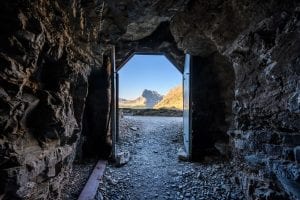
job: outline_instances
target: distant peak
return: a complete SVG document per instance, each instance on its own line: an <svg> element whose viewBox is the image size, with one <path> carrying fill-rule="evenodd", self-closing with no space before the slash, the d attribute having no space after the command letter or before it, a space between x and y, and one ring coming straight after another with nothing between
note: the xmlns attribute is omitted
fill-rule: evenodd
<svg viewBox="0 0 300 200"><path fill-rule="evenodd" d="M154 96L163 96L161 95L156 91L145 89L144 90L142 94L143 97Z"/></svg>
<svg viewBox="0 0 300 200"><path fill-rule="evenodd" d="M161 95L156 91L145 89L140 97L137 98L133 100L120 99L120 103L121 107L131 107L148 108L153 108L154 106L155 105L163 99L163 95Z"/></svg>

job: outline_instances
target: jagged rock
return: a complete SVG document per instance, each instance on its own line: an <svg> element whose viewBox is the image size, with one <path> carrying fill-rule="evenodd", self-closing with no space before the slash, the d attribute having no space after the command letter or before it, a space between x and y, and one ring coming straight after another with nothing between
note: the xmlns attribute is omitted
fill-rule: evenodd
<svg viewBox="0 0 300 200"><path fill-rule="evenodd" d="M288 160L293 161L295 160L294 153L294 149L290 147L286 147L288 148L284 148L282 154L284 155L282 155L284 160Z"/></svg>
<svg viewBox="0 0 300 200"><path fill-rule="evenodd" d="M299 164L300 162L300 146L298 146L294 148L294 153L295 159Z"/></svg>
<svg viewBox="0 0 300 200"><path fill-rule="evenodd" d="M130 127L131 130L136 131L139 129L136 127Z"/></svg>
<svg viewBox="0 0 300 200"><path fill-rule="evenodd" d="M128 151L125 151L117 153L115 161L116 166L120 167L121 166L122 166L129 162L130 158L130 152Z"/></svg>
<svg viewBox="0 0 300 200"><path fill-rule="evenodd" d="M182 161L188 161L189 160L189 156L187 154L184 149L180 148L178 151L177 156L178 154L178 159Z"/></svg>
<svg viewBox="0 0 300 200"><path fill-rule="evenodd" d="M247 155L249 156L245 156L245 159L248 164L253 167L253 166L257 168L260 167L265 166L268 160L262 155Z"/></svg>

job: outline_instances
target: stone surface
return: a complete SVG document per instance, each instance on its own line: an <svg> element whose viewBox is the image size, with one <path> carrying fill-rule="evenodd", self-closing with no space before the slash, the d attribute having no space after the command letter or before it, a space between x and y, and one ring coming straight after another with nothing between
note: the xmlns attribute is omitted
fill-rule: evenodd
<svg viewBox="0 0 300 200"><path fill-rule="evenodd" d="M183 148L180 148L178 151L177 155L179 160L184 161L188 161L189 159L188 155L187 154Z"/></svg>
<svg viewBox="0 0 300 200"><path fill-rule="evenodd" d="M101 193L105 199L109 200L124 199L138 200L139 199L157 199L161 200L166 199L172 200L181 199L229 199L236 200L245 198L238 186L231 182L230 178L234 172L233 163L218 161L202 163L183 162L177 159L177 154L178 148L183 148L182 125L182 118L178 117L159 117L125 116L121 121L121 126L120 131L124 132L124 138L118 142L118 149L127 150L131 153L131 161L122 167L115 167L113 163L108 165L102 182L97 193ZM129 129L132 124L140 128L137 132Z"/></svg>
<svg viewBox="0 0 300 200"><path fill-rule="evenodd" d="M96 162L95 159L94 161L90 161L82 163L83 164L74 163L74 164L70 173L68 183L63 187L62 192L62 199L65 200L77 200L80 194L88 180L95 166Z"/></svg>
<svg viewBox="0 0 300 200"><path fill-rule="evenodd" d="M300 163L300 146L298 146L294 148L294 152L295 160L296 162Z"/></svg>
<svg viewBox="0 0 300 200"><path fill-rule="evenodd" d="M119 167L124 165L130 161L130 152L128 151L124 151L122 152L118 152L116 155L115 163L117 167L118 166Z"/></svg>
<svg viewBox="0 0 300 200"><path fill-rule="evenodd" d="M90 11L97 7L96 3L80 3L76 1L53 1L49 2L39 1L10 1L1 3L0 10L1 39L0 58L0 130L0 197L6 199L60 199L61 189L68 179L68 175L71 170L82 128L83 113L88 92L88 77L91 70L101 66L102 58L100 52L94 49L98 38L93 31L99 28L98 22L91 21ZM95 8L87 8L91 6Z"/></svg>
<svg viewBox="0 0 300 200"><path fill-rule="evenodd" d="M135 131L139 130L138 129L138 127L133 127L135 126L129 128L132 130Z"/></svg>

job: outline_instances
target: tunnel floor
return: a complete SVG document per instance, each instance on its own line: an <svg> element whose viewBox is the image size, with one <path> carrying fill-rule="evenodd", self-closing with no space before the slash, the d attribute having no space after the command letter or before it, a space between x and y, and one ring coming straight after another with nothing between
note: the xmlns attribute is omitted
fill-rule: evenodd
<svg viewBox="0 0 300 200"><path fill-rule="evenodd" d="M199 200L216 199L245 199L241 192L229 181L233 178L233 173L231 164L226 162L194 163L179 161L177 157L178 149L182 147L182 118L174 117L147 117L125 116L120 123L120 130L123 134L119 145L119 149L130 151L131 155L130 161L125 165L121 167L116 167L111 164L107 166L102 182L99 187L96 199L108 199L112 200L123 199L129 200L152 199L195 199Z"/></svg>

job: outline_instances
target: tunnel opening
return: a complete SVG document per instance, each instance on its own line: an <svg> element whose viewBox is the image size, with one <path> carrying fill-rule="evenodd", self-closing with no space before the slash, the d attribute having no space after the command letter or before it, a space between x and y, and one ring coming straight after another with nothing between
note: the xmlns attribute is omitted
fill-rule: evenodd
<svg viewBox="0 0 300 200"><path fill-rule="evenodd" d="M222 189L214 190L213 182L217 183L221 181L229 186L230 190L235 191L243 200L244 197L240 190L236 188L231 182L233 180L223 177L229 177L232 172L232 162L228 162L228 159L231 155L231 147L230 136L227 134L232 127L233 114L232 109L232 104L234 101L234 93L235 75L232 65L225 57L218 53L213 53L207 57L195 56L186 54L185 59L185 63L182 71L184 88L185 86L189 89L184 91L189 97L183 106L187 114L188 131L190 135L191 154L188 160L178 159L177 152L179 145L177 142L169 144L175 137L174 131L180 131L182 140L180 145L185 148L184 141L184 130L185 123L181 122L182 126L178 129L177 122L169 121L165 123L165 128L160 126L159 120L152 120L146 119L146 122L138 119L136 124L129 126L129 131L134 132L139 136L135 137L133 144L129 144L129 150L132 146L132 157L126 165L122 162L126 161L126 153L121 155L122 159L117 160L117 165L113 164L108 165L103 180L98 191L107 199L115 199L121 196L130 199L202 199L201 196L204 195L201 191L207 191L219 197L222 197ZM168 134L161 139L156 133L164 130ZM224 199L236 199L235 195L224 197ZM210 182L208 187L203 185L203 182ZM185 162L188 161L204 161L206 162Z"/></svg>
<svg viewBox="0 0 300 200"><path fill-rule="evenodd" d="M178 159L177 153L180 147L185 150L184 160L201 161L208 161L212 158L227 158L231 157L231 147L230 136L227 134L230 130L233 117L232 106L234 99L234 87L235 77L232 65L225 57L218 53L214 53L205 57L186 54L184 66L172 65L173 69L178 70L181 74L184 80L181 79L181 85L188 79L189 100L186 100L189 118L187 121L189 125L188 130L188 140L190 148L190 156L186 153L184 125L182 115L180 120L172 120L164 121L161 117L154 120L144 116L132 121L135 116L127 116L137 112L141 115L154 110L149 111L137 107L128 111L126 107L119 107L119 98L124 97L119 94L119 83L118 79L120 71L126 68L126 64L135 56L156 56L165 54L148 52L146 53L135 53L125 59L124 63L116 67L116 71L113 70L114 66L114 56L105 55L102 68L96 68L91 71L88 78L88 92L83 117L83 128L80 144L83 146L76 151L82 149L84 158L101 158L105 159L112 158L113 163L108 167L111 172L116 172L115 177L117 179L118 169L110 166L115 166L119 167L124 165L125 170L119 170L126 173L147 174L151 170L157 170L148 175L165 177L158 181L169 180L173 172L170 172L170 165L175 165L179 168L187 165L181 163L182 159ZM172 137L166 137L167 141L162 139L162 146L175 146L168 149L159 147L157 140L160 136L153 134L156 132L164 132L169 133ZM126 131L130 132L129 139L125 140L120 129L124 129L121 119L122 112L129 121L125 121ZM112 116L115 102L116 104L116 134L114 139L113 132L113 123ZM138 189L140 183L133 186L137 192L145 193L146 188ZM148 138L143 138L143 133L147 131L152 136ZM136 71L131 73L135 76L142 76ZM159 172L164 166L167 171ZM174 127L176 134L170 134ZM146 194L154 198L156 194ZM117 94L115 100L113 96L114 91ZM162 152L165 156L157 156ZM136 179L130 176L131 181ZM162 182L157 185L164 186ZM108 177L113 175L108 172ZM186 65L190 68L186 71ZM142 168L135 164L141 164ZM137 169L131 169L133 165ZM157 159L152 160L153 157L157 157ZM132 184L132 182L125 184L128 185ZM155 181L153 178L148 180ZM139 85L136 81L135 85ZM137 142L143 140L144 142Z"/></svg>
<svg viewBox="0 0 300 200"><path fill-rule="evenodd" d="M164 119L172 119L176 121L182 126L183 112L183 81L181 69L172 63L172 61L163 53L143 53L139 52L133 54L122 64L117 69L117 86L116 84L117 100L116 106L117 112L116 148L117 155L116 158L117 162L124 162L124 159L120 161L120 156L124 157L129 155L129 153L124 146L124 144L136 141L141 133L148 130L139 123L145 120L151 124L153 120L160 124L160 126L164 128ZM181 138L173 139L174 141L179 139L178 142L182 142L183 133L180 134ZM172 145L172 141L170 141L170 145ZM121 165L125 163L117 163Z"/></svg>

